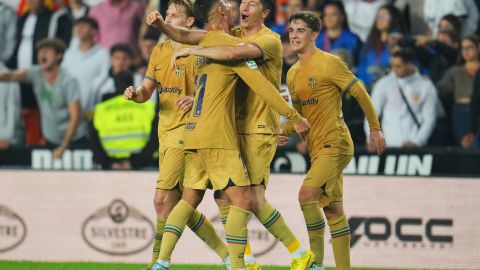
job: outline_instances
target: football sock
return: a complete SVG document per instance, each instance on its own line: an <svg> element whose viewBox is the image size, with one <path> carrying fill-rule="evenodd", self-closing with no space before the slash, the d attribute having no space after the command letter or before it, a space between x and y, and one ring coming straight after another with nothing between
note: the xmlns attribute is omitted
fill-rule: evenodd
<svg viewBox="0 0 480 270"><path fill-rule="evenodd" d="M227 222L227 218L229 213L230 207L231 205L229 204L225 204L227 205L220 205L218 206L220 214L222 224L224 227L224 229Z"/></svg>
<svg viewBox="0 0 480 270"><path fill-rule="evenodd" d="M231 261L231 269L240 269L245 268L244 255L247 242L247 221L248 223L249 212L242 209L238 207L231 205L229 213L225 229L226 229L226 235L227 243Z"/></svg>
<svg viewBox="0 0 480 270"><path fill-rule="evenodd" d="M316 258L316 264L321 265L323 264L324 254L324 241L325 227L325 223L321 209L318 202L309 202L301 205L301 209L303 213L306 224L307 230L309 236L310 248L314 254Z"/></svg>
<svg viewBox="0 0 480 270"><path fill-rule="evenodd" d="M269 232L287 248L291 254L297 251L301 246L299 241L294 235L286 223L279 211L273 207L268 201L256 215L259 220Z"/></svg>
<svg viewBox="0 0 480 270"><path fill-rule="evenodd" d="M346 217L347 216L343 215L339 217L328 221L329 226L332 239L332 244L335 261L336 269L342 270L346 270L350 269L350 228Z"/></svg>
<svg viewBox="0 0 480 270"><path fill-rule="evenodd" d="M164 228L163 238L159 256L159 259L163 261L170 261L171 255L174 249L176 244L181 236L189 218L193 214L195 210L190 204L183 200L180 200L174 208L168 217L167 221Z"/></svg>
<svg viewBox="0 0 480 270"><path fill-rule="evenodd" d="M188 220L187 224L194 233L201 239L212 249L217 253L222 260L228 256L228 250L227 246L224 242L219 236L213 226L210 220L204 216L205 215L197 210L195 210Z"/></svg>
<svg viewBox="0 0 480 270"><path fill-rule="evenodd" d="M159 254L163 235L163 231L166 221L165 219L161 219L157 218L155 237L153 245L152 259L150 263L147 267L147 269L151 269L153 266L157 261Z"/></svg>

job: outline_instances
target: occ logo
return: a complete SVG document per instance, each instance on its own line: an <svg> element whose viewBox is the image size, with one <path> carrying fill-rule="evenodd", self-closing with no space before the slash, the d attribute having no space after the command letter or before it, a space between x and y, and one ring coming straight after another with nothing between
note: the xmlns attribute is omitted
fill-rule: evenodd
<svg viewBox="0 0 480 270"><path fill-rule="evenodd" d="M27 232L26 224L21 217L5 206L0 205L0 253L6 252L15 248L21 244L25 240Z"/></svg>
<svg viewBox="0 0 480 270"><path fill-rule="evenodd" d="M149 247L154 237L154 227L150 220L139 211L129 206L122 200L116 199L107 206L100 209L86 219L82 227L82 236L87 245L96 250L103 253L113 255L128 255L137 253Z"/></svg>
<svg viewBox="0 0 480 270"><path fill-rule="evenodd" d="M407 218L399 218L398 220L392 221L384 217L351 217L349 220L351 231L351 247L353 247L359 243L362 238L365 241L381 241L385 242L391 240L395 242L408 243L453 244L454 239L452 235L435 233L436 230L440 228L447 229L453 227L453 219L437 219Z"/></svg>

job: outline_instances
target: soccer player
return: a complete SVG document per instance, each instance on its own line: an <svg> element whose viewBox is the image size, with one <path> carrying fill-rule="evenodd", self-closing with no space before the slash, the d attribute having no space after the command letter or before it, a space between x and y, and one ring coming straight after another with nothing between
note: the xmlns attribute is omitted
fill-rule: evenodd
<svg viewBox="0 0 480 270"><path fill-rule="evenodd" d="M264 226L280 241L284 244L293 256L292 264L300 264L308 259L308 251L301 247L300 243L288 227L280 213L266 199L265 192L270 172L270 165L276 150L279 128L279 115L264 103L260 97L250 90L246 89L237 89L237 132L240 140L240 151L246 165L250 180L253 197L252 204L252 211ZM271 0L245 0L240 3L240 27L234 28L232 34L245 42L235 46L191 47L180 50L174 54L174 58L190 55L201 56L220 61L236 61L249 58L258 59L260 63L259 68L268 80L279 89L282 66L282 45L278 35L262 24L268 15L273 4ZM260 269L251 252L251 247L247 244L245 258L247 269ZM226 221L230 204L216 194L223 222ZM163 27L160 23L159 28L167 28L165 33L179 32L172 26ZM177 40L184 43L190 40Z"/></svg>
<svg viewBox="0 0 480 270"><path fill-rule="evenodd" d="M370 127L370 142L379 155L385 150L385 141L372 103L365 89L340 58L315 48L315 41L321 29L320 19L313 13L305 11L293 13L289 19L289 34L292 47L299 57L299 61L292 66L287 75L287 83L292 99L297 109L313 125L308 137L309 152L312 165L305 178L299 193L299 200L305 220L310 242L310 246L316 257L315 265L311 269L323 269L324 239L324 231L325 223L321 209L323 208L330 230L335 261L337 269L341 270L350 269L350 230L347 219L343 209L343 170L349 163L353 155L353 143L348 129L343 120L341 104L342 95L347 92L356 99L366 116ZM291 125L287 123L284 127L284 131L288 136L292 131Z"/></svg>
<svg viewBox="0 0 480 270"><path fill-rule="evenodd" d="M271 107L293 121L296 132L302 135L310 128L308 122L298 116L295 109L291 108L280 95L277 89L259 72L258 67L254 61L237 61L230 63L223 63L203 57L198 57L196 61L197 67L195 78L195 98L193 109L186 126L185 136L186 164L184 183L184 190L182 199L169 216L165 231L170 233L164 235L159 260L153 269L168 269L170 255L184 228L185 222L203 198L204 191L210 183L215 190L224 190L232 203L225 226L232 269L245 269L244 257L245 247L247 240L247 223L251 205L249 181L237 144L237 138L235 122L234 90L239 77ZM196 31L204 35L199 44L201 46L210 46L218 44L236 45L242 42L227 34L233 23L228 7L223 1L215 0L195 1L194 9L196 17L207 24L207 33ZM150 25L161 19L160 14L154 14L146 19ZM210 181L204 181L206 175Z"/></svg>
<svg viewBox="0 0 480 270"><path fill-rule="evenodd" d="M152 52L145 78L141 86L137 88L131 87L127 88L124 93L125 98L141 103L149 100L156 87L159 92L160 119L158 130L160 146L159 153L159 163L160 170L154 198L154 204L157 215L156 233L153 248L152 261L146 268L150 270L157 260L159 255L166 220L170 212L180 199L184 170L184 150L183 141L186 118L188 113L192 106L194 57L183 58L175 70L170 69L168 59L170 59L174 50L186 46L175 42L170 39L157 45ZM194 210L188 221L188 226L222 258L225 264L229 265L228 251L227 246L215 231L210 221L201 213ZM166 22L180 27L191 28L195 20L193 16L193 3L189 0L170 0L167 11Z"/></svg>

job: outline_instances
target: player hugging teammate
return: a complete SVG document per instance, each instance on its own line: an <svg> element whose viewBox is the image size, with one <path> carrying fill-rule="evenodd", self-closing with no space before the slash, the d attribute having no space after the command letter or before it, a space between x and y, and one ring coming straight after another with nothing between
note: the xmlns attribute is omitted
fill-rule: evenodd
<svg viewBox="0 0 480 270"><path fill-rule="evenodd" d="M147 269L169 269L171 253L187 225L219 255L228 269L261 269L251 252L247 236L247 221L251 211L270 233L283 243L292 256L291 269L323 269L323 242L324 222L321 207L325 214L330 227L337 269L349 269L349 229L342 205L342 171L353 155L353 144L341 114L341 95L347 91L358 100L369 121L372 132L370 138L380 154L385 146L376 115L368 95L355 77L338 58L314 48L315 40L320 30L320 21L313 13L303 12L292 14L290 30L291 43L301 60L288 72L288 83L296 109L290 107L280 94L279 89L282 64L281 45L279 36L263 25L272 5L272 0L243 0L240 6L240 26L235 28L228 4L220 0L198 0L193 4L188 0L170 0L165 21L157 11L147 16L147 23L165 33L171 39L158 45L153 51L143 86L125 89L125 98L140 102L146 101L156 88L180 89L180 91L160 91L160 172L154 201L158 220L152 261ZM278 210L266 200L265 193L268 183L270 166L280 136L283 142L294 130L302 138L308 137L312 166L300 190L300 201L310 239L311 251L303 247L288 227ZM221 240L206 217L196 210L207 188L213 188L225 228L227 245ZM205 22L207 31L190 29L195 19ZM279 114L286 116L289 122L281 129L279 125ZM310 98L319 99L317 104L301 103ZM320 82L311 89L310 77ZM181 44L198 45L193 47Z"/></svg>

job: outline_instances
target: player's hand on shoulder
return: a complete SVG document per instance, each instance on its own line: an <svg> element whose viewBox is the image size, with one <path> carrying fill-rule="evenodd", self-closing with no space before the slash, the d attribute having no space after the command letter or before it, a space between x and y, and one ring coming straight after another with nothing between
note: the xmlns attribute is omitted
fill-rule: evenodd
<svg viewBox="0 0 480 270"><path fill-rule="evenodd" d="M184 111L189 111L191 108L193 104L193 97L191 96L186 96L179 98L176 103L179 108Z"/></svg>
<svg viewBox="0 0 480 270"><path fill-rule="evenodd" d="M135 98L136 94L136 90L133 86L129 86L124 92L124 98L128 100L131 100Z"/></svg>
<svg viewBox="0 0 480 270"><path fill-rule="evenodd" d="M306 140L308 133L311 127L307 119L306 119L302 117L298 122L294 124L294 127L296 132L299 136L301 140Z"/></svg>
<svg viewBox="0 0 480 270"><path fill-rule="evenodd" d="M146 20L147 25L151 26L155 28L159 28L159 24L160 26L162 22L164 22L163 18L159 12L158 11L154 11L152 12L151 12L147 15Z"/></svg>
<svg viewBox="0 0 480 270"><path fill-rule="evenodd" d="M191 49L192 48L185 48L177 50L172 54L171 60L171 62L170 64L172 69L175 69L177 65L176 64L177 59L182 57L186 57L190 55Z"/></svg>
<svg viewBox="0 0 480 270"><path fill-rule="evenodd" d="M383 153L386 147L386 143L383 134L380 130L376 131L372 131L370 132L369 143L367 147L368 151L377 153L379 155Z"/></svg>

